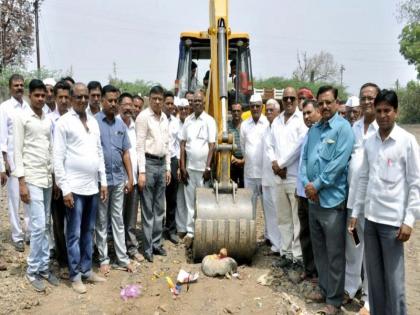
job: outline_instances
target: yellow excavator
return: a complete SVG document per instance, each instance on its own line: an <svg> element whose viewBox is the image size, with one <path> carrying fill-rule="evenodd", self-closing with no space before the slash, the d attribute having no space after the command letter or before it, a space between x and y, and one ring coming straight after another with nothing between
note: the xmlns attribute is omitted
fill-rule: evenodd
<svg viewBox="0 0 420 315"><path fill-rule="evenodd" d="M253 92L251 58L248 33L233 33L229 27L228 10L228 0L209 0L210 25L207 31L181 33L180 39L178 69L175 84L175 94L183 98L186 92L196 87L194 80L196 62L200 61L206 65L210 64L208 86L206 92L206 112L215 119L218 129L218 135L213 169L214 179L212 188L200 188L196 190L195 219L195 232L192 253L194 261L199 261L206 255L216 253L223 247L227 248L229 255L241 261L251 261L256 249L256 218L252 208L251 197L251 191L247 189L239 189L235 183L230 178L230 169L232 152L236 145L232 134L228 133L227 125L229 107L235 103L241 103L246 110ZM227 84L230 76L231 82Z"/></svg>

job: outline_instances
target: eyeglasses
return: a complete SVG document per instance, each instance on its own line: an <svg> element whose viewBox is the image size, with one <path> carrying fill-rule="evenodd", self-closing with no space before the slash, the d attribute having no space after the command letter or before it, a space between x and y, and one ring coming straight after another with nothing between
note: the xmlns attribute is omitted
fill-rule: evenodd
<svg viewBox="0 0 420 315"><path fill-rule="evenodd" d="M299 101L306 100L307 98L303 96L299 97L298 98Z"/></svg>
<svg viewBox="0 0 420 315"><path fill-rule="evenodd" d="M361 96L360 101L365 102L372 102L376 99L374 97L366 96L367 97L362 97Z"/></svg>
<svg viewBox="0 0 420 315"><path fill-rule="evenodd" d="M88 100L89 96L88 98L88 95L74 95L73 97L78 100L84 100L82 99Z"/></svg>
<svg viewBox="0 0 420 315"><path fill-rule="evenodd" d="M250 106L250 108L255 108L253 107L257 108L260 108L262 106L260 104L256 103L251 103Z"/></svg>
<svg viewBox="0 0 420 315"><path fill-rule="evenodd" d="M275 110L272 108L266 108L266 112L272 112Z"/></svg>
<svg viewBox="0 0 420 315"><path fill-rule="evenodd" d="M286 96L282 98L283 102L286 102L290 100L290 102L294 102L296 99L296 97L292 96Z"/></svg>

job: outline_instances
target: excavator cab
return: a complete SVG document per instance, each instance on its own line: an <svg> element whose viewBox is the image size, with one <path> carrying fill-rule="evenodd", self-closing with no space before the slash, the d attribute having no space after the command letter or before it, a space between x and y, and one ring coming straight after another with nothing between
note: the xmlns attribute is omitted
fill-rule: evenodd
<svg viewBox="0 0 420 315"><path fill-rule="evenodd" d="M201 38L200 33L194 35L190 33L188 34L182 34L179 47L179 55L177 75L175 83L175 94L179 97L183 97L187 91L193 91L200 87L204 89L204 85L201 80L209 69L211 58L210 40L207 38ZM230 111L231 104L240 103L246 111L249 106L249 101L253 91L251 60L251 53L249 47L249 39L246 37L237 37L229 40L228 56L229 66L228 97L228 107ZM199 66L195 69L191 66L194 64Z"/></svg>
<svg viewBox="0 0 420 315"><path fill-rule="evenodd" d="M209 0L210 8L210 25L207 31L181 33L180 39L178 69L175 84L175 94L180 97L184 97L187 91L193 91L203 87L201 79L209 71L207 88L203 89L205 93L205 111L215 119L217 126L217 140L212 167L213 179L211 188L197 188L195 195L195 208L194 239L192 247L193 261L199 261L206 255L216 253L223 247L227 249L228 255L242 261L250 262L256 249L256 215L253 210L251 200L252 192L248 189L238 188L235 182L230 179L230 169L232 153L237 145L227 127L229 110L232 104L240 102L245 110L249 107L249 101L253 91L251 60L248 33L232 33L228 22L228 0Z"/></svg>

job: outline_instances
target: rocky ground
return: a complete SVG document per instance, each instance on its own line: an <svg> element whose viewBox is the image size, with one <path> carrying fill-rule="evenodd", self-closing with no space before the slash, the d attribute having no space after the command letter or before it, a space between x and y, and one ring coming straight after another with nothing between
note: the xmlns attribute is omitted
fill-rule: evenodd
<svg viewBox="0 0 420 315"><path fill-rule="evenodd" d="M11 245L5 194L2 188L0 202L0 247L1 253L8 263L8 270L0 273L0 314L150 314L154 315L161 314L259 314L312 314L323 306L307 302L304 297L306 292L312 288L312 283L295 283L297 272L293 270L283 270L272 267L273 256L269 256L269 248L262 241L263 222L261 212L259 212L258 226L259 246L251 265L239 266L239 278L209 278L203 275L199 264L188 263L188 256L183 245L174 245L166 241L164 246L168 251L168 257L155 256L155 262L137 265L137 271L131 274L113 269L106 283L95 285L88 285L88 294L80 295L73 292L68 280L63 279L59 287L49 287L46 293L41 294L33 291L24 277L28 248L22 253L17 253ZM420 250L420 225L414 232L411 239L406 246L406 285L409 314L420 314L420 263L418 254ZM178 297L174 299L164 278L169 275L174 281L180 268L190 272L200 271L200 276L197 282L189 285L189 290L184 284ZM124 301L120 298L121 288L129 284L141 285L141 293L139 297ZM356 314L359 305L355 302L343 308L344 314ZM420 136L420 127L411 127L412 131Z"/></svg>

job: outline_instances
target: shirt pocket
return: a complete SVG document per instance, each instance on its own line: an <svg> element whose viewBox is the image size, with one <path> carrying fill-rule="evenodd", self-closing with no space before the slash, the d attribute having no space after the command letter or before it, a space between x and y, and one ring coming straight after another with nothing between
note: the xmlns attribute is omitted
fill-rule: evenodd
<svg viewBox="0 0 420 315"><path fill-rule="evenodd" d="M322 159L329 161L333 158L333 156L335 149L336 140L331 138L327 138L323 140L320 150L319 154Z"/></svg>
<svg viewBox="0 0 420 315"><path fill-rule="evenodd" d="M379 160L380 166L379 178L383 181L389 183L394 183L399 182L403 173L401 169L400 164L396 158L384 158Z"/></svg>
<svg viewBox="0 0 420 315"><path fill-rule="evenodd" d="M208 133L207 126L205 125L201 125L198 131L197 138L203 140L207 140L208 138Z"/></svg>

